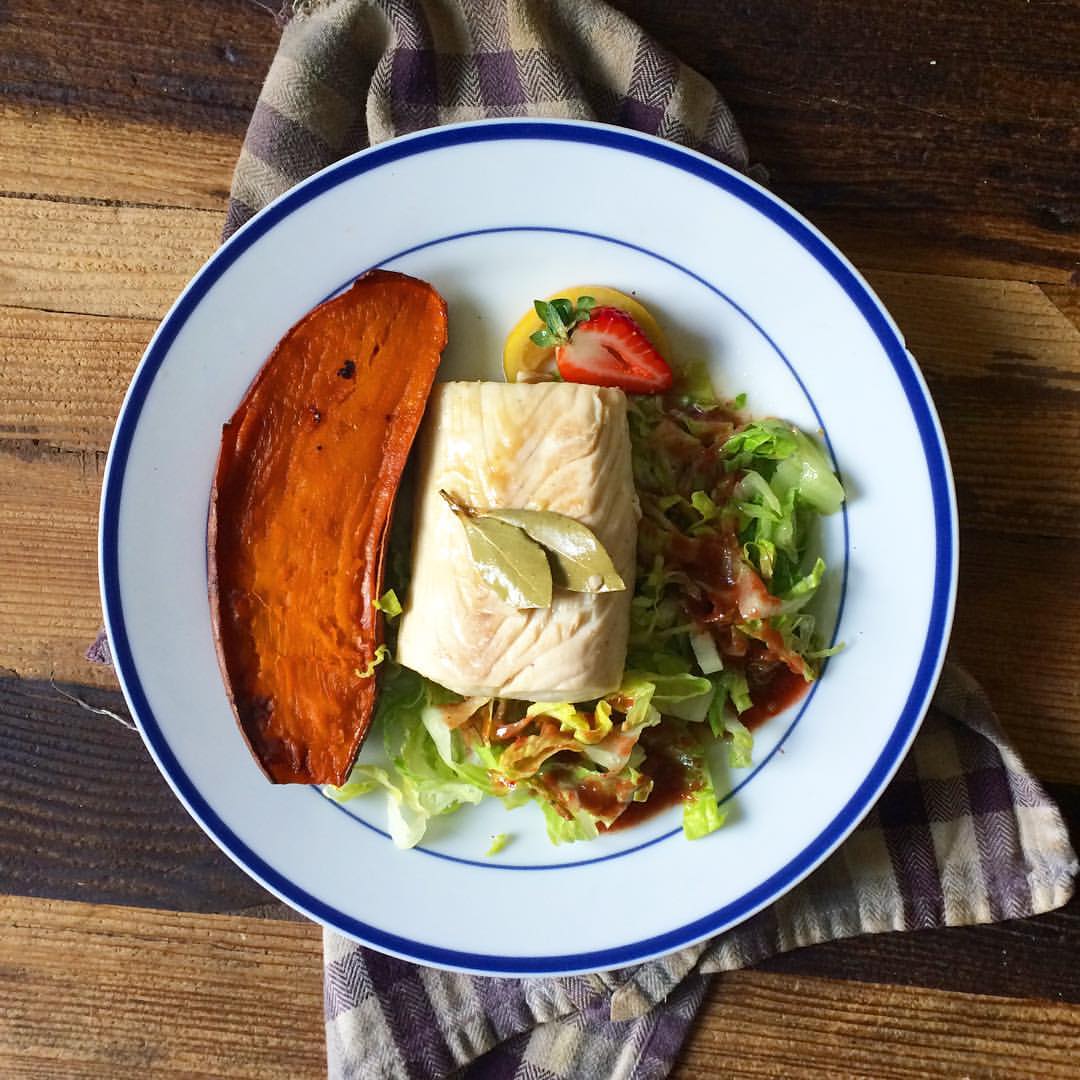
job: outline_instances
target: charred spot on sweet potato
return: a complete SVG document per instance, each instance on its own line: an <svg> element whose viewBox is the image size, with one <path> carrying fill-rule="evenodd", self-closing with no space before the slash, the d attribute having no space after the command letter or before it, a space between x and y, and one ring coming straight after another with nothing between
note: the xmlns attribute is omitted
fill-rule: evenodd
<svg viewBox="0 0 1080 1080"><path fill-rule="evenodd" d="M403 275L375 270L357 280L345 293L317 307L286 334L253 382L234 416L225 426L211 500L208 536L211 611L220 664L233 712L256 759L272 782L343 784L371 722L377 679L362 677L383 639L382 615L373 605L382 592L383 565L394 499L446 341L446 305L431 285ZM353 357L351 375L343 376L342 355Z"/></svg>

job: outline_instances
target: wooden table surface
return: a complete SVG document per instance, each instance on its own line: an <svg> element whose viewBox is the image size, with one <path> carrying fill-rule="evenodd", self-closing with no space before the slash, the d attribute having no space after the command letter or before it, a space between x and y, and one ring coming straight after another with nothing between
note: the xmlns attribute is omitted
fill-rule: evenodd
<svg viewBox="0 0 1080 1080"><path fill-rule="evenodd" d="M0 17L0 666L0 1074L63 1077L202 1075L316 1077L324 1069L319 928L294 918L228 862L185 815L131 730L71 703L61 689L122 713L114 678L81 658L100 621L95 562L97 507L106 449L122 393L159 316L218 242L232 165L278 34L265 5L235 0L104 0L88 5L9 0ZM985 684L1022 754L1060 800L1074 828L1080 823L1080 312L1078 160L1080 9L1075 2L775 0L627 0L620 5L725 91L776 191L839 242L886 301L920 361L939 406L955 465L962 522L961 584L953 653ZM807 949L716 981L676 1075L1076 1076L1080 1057L1080 904L1054 914L1003 926L883 936Z"/></svg>

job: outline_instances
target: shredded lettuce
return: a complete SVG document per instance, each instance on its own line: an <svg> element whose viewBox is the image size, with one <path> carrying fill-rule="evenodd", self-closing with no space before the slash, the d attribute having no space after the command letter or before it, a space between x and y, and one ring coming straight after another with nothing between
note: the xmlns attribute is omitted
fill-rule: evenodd
<svg viewBox="0 0 1080 1080"><path fill-rule="evenodd" d="M724 720L724 725L728 740L728 762L731 768L749 768L752 764L752 758L753 736L749 729L737 718L729 715Z"/></svg>
<svg viewBox="0 0 1080 1080"><path fill-rule="evenodd" d="M733 768L745 768L752 764L753 734L732 711L723 706L730 700L736 713L745 712L750 706L749 690L744 676L729 672L714 680L715 692L708 714L708 721L714 737L725 740L728 748L728 765Z"/></svg>
<svg viewBox="0 0 1080 1080"><path fill-rule="evenodd" d="M387 812L388 830L395 845L401 848L412 848L419 842L425 832L428 815L420 805L411 786L395 783L384 769L369 765L355 765L346 784L338 788L327 785L322 791L335 801L344 802L380 787L387 791Z"/></svg>
<svg viewBox="0 0 1080 1080"><path fill-rule="evenodd" d="M355 673L358 678L363 679L367 679L372 678L375 674L376 668L386 659L389 654L388 647L384 644L380 644L376 649L373 657L364 669L356 669Z"/></svg>
<svg viewBox="0 0 1080 1080"><path fill-rule="evenodd" d="M392 764L393 776L385 768L362 762L355 764L346 783L339 788L323 787L324 793L340 803L381 788L387 792L388 829L397 847L413 847L422 839L431 818L458 810L461 805L478 803L492 790L484 772L456 762L452 731L437 729L431 701L446 703L447 692L411 670L389 662L382 682L372 724L382 729L385 750Z"/></svg>
<svg viewBox="0 0 1080 1080"><path fill-rule="evenodd" d="M599 834L598 824L593 816L582 810L568 817L561 815L551 802L540 799L540 805L544 815L549 840L556 845L572 842L595 839Z"/></svg>
<svg viewBox="0 0 1080 1080"><path fill-rule="evenodd" d="M703 746L683 747L680 754L687 776L689 793L683 800L683 831L688 840L699 839L721 827L726 819L727 811L719 806L717 793Z"/></svg>
<svg viewBox="0 0 1080 1080"><path fill-rule="evenodd" d="M403 609L394 589L390 588L374 603L375 608L383 613L389 619L395 618L401 614Z"/></svg>
<svg viewBox="0 0 1080 1080"><path fill-rule="evenodd" d="M696 661L703 674L707 676L723 669L724 665L712 634L706 630L694 630L689 637Z"/></svg>
<svg viewBox="0 0 1080 1080"><path fill-rule="evenodd" d="M713 500L706 492L699 490L692 493L690 502L701 518L700 524L705 524L712 521L719 515L720 509Z"/></svg>
<svg viewBox="0 0 1080 1080"><path fill-rule="evenodd" d="M433 819L491 796L509 808L538 803L553 844L593 839L635 803L649 799L656 754L673 753L685 773L687 794L682 801L684 834L695 840L722 826L725 816L704 744L722 743L728 768L750 767L754 737L742 717L754 705L751 681L778 661L811 680L821 659L837 650L822 648L811 605L825 578L826 564L812 549L816 516L837 511L845 496L823 450L809 436L779 419L744 422L745 394L726 404L716 395L704 363L677 370L673 395L630 397L629 418L634 478L642 513L626 667L620 688L596 701L520 703L461 697L392 662L382 646L362 675L381 679L374 723L381 731L389 766L359 761L345 785L326 794L341 801L379 791L386 793L390 833L401 847L418 844ZM391 622L400 612L406 577L400 574L375 605ZM494 836L490 856L502 849L507 835Z"/></svg>
<svg viewBox="0 0 1080 1080"><path fill-rule="evenodd" d="M662 713L670 713L673 707L708 693L711 689L710 681L702 676L695 676L688 672L669 675L647 673L643 676L653 683L655 690L651 703Z"/></svg>
<svg viewBox="0 0 1080 1080"><path fill-rule="evenodd" d="M795 429L779 421L769 419L749 423L723 445L727 471L745 470L753 467L754 461L777 461L791 456L797 449Z"/></svg>
<svg viewBox="0 0 1080 1080"><path fill-rule="evenodd" d="M832 470L823 453L806 434L796 429L790 429L796 444L795 451L779 463L774 476L774 485L779 491L794 490L800 502L821 514L831 514L838 511L844 500L844 493L841 483Z"/></svg>
<svg viewBox="0 0 1080 1080"><path fill-rule="evenodd" d="M727 713L724 705L729 702L737 715L748 710L752 704L747 679L743 672L735 670L726 670L712 676L711 680L714 693L708 716L713 733L718 737L723 733Z"/></svg>
<svg viewBox="0 0 1080 1080"><path fill-rule="evenodd" d="M510 840L510 834L503 832L493 836L491 844L486 853L486 857L492 857L500 853L506 847Z"/></svg>
<svg viewBox="0 0 1080 1080"><path fill-rule="evenodd" d="M708 779L707 785L695 791L683 802L683 830L686 837L691 840L698 839L721 827L726 819L726 811L718 806L716 791L706 769L705 774Z"/></svg>
<svg viewBox="0 0 1080 1080"><path fill-rule="evenodd" d="M579 742L588 745L599 742L610 733L612 726L610 706L604 701L591 713L583 712L570 703L540 703L532 704L525 713L527 717L549 716L559 721L561 732L570 735Z"/></svg>

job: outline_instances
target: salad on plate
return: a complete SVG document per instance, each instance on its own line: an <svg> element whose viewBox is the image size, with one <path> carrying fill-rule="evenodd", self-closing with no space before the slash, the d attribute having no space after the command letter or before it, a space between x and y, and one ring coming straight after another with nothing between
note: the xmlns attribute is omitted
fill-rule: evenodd
<svg viewBox="0 0 1080 1080"><path fill-rule="evenodd" d="M751 764L754 727L799 700L834 650L823 641L812 605L827 569L815 546L816 520L840 509L845 492L817 440L781 419L752 417L743 398L719 395L701 358L674 357L661 326L640 300L605 286L576 286L536 302L505 339L504 382L434 382L447 334L447 307L430 284L375 270L301 320L279 344L224 430L209 523L210 599L222 673L236 717L256 760L274 783L317 783L328 797L344 802L382 792L394 843L414 847L433 819L490 798L512 809L534 802L554 843L589 840L679 803L686 837L697 839L722 826L714 747L735 769Z"/></svg>

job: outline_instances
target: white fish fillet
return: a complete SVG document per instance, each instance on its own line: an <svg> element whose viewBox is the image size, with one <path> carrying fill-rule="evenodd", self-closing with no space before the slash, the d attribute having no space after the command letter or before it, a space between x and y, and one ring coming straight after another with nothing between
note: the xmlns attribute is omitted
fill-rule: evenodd
<svg viewBox="0 0 1080 1080"><path fill-rule="evenodd" d="M516 384L453 382L437 385L430 399L422 433L411 585L399 630L397 660L436 682L465 696L503 697L537 701L584 701L616 690L621 680L626 652L634 574L638 507L633 481L625 396L621 390L566 383ZM587 524L605 547L628 588L624 591L596 594L573 593L556 588L551 608L518 610L503 602L480 578L472 562L463 527L438 493L441 488L477 508L541 509L565 514Z"/></svg>

